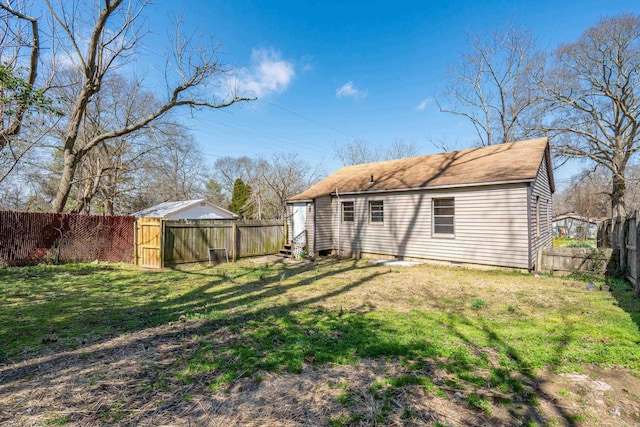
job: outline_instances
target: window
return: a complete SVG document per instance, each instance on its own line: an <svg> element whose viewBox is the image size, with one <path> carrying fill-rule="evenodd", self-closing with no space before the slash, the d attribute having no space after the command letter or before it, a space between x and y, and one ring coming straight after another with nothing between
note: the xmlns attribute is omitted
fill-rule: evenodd
<svg viewBox="0 0 640 427"><path fill-rule="evenodd" d="M433 199L433 234L438 235L454 235L454 227L455 207L454 198L440 198L436 199Z"/></svg>
<svg viewBox="0 0 640 427"><path fill-rule="evenodd" d="M540 235L540 200L539 196L536 196L535 202L536 214L536 236L539 237Z"/></svg>
<svg viewBox="0 0 640 427"><path fill-rule="evenodd" d="M342 202L342 221L345 222L353 222L354 220L354 202Z"/></svg>
<svg viewBox="0 0 640 427"><path fill-rule="evenodd" d="M383 201L369 201L370 223L373 224L384 224L384 212Z"/></svg>

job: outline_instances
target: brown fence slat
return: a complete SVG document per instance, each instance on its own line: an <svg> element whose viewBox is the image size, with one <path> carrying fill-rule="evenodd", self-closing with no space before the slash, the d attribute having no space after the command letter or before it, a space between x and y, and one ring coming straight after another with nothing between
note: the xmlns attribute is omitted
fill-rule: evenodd
<svg viewBox="0 0 640 427"><path fill-rule="evenodd" d="M194 262L201 262L208 261L208 248L225 248L230 258L248 257L278 253L284 243L284 222L280 220L256 221L210 220L165 220L164 249L164 261L166 265Z"/></svg>
<svg viewBox="0 0 640 427"><path fill-rule="evenodd" d="M619 217L603 221L598 228L598 247L612 247L612 254L609 266L611 272L615 271L624 273L628 280L634 284L636 294L640 296L640 253L639 249L640 237L640 211L635 211L630 213L625 217Z"/></svg>
<svg viewBox="0 0 640 427"><path fill-rule="evenodd" d="M44 213L0 211L0 265L8 266L29 265L44 263L90 262L95 260L111 262L134 262L134 216L102 216L61 213Z"/></svg>

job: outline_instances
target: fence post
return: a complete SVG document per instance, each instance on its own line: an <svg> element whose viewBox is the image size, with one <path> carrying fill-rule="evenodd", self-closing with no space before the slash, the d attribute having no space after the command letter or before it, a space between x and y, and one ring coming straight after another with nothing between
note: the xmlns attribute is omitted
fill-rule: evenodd
<svg viewBox="0 0 640 427"><path fill-rule="evenodd" d="M160 269L163 269L165 266L165 231L166 219L162 218L164 219L159 220L161 221L160 242Z"/></svg>
<svg viewBox="0 0 640 427"><path fill-rule="evenodd" d="M133 223L134 231L134 265L139 265L138 252L138 218L136 218Z"/></svg>
<svg viewBox="0 0 640 427"><path fill-rule="evenodd" d="M232 226L232 261L235 262L237 261L238 247L238 232L237 221L233 219Z"/></svg>

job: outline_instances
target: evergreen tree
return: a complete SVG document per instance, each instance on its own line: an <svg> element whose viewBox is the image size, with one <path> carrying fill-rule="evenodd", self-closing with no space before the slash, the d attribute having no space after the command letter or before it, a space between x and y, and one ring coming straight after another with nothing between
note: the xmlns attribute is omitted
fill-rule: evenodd
<svg viewBox="0 0 640 427"><path fill-rule="evenodd" d="M229 210L237 214L242 218L251 218L253 214L253 210L249 200L252 192L250 185L245 185L243 179L237 178L234 184L231 203L229 206Z"/></svg>

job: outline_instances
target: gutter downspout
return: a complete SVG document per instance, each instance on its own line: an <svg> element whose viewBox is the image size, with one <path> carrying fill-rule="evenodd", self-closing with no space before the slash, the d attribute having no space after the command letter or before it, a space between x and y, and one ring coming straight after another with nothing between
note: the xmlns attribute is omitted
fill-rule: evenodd
<svg viewBox="0 0 640 427"><path fill-rule="evenodd" d="M339 191L338 192L338 187L336 187L336 194L338 206L337 207L337 215L338 239L338 243L337 247L338 257L340 257L340 242L341 244L340 237L340 231L341 227L340 216L340 208L341 210Z"/></svg>

